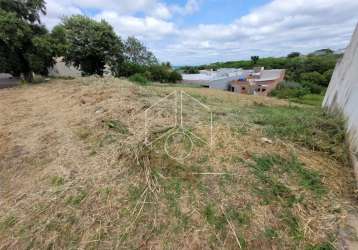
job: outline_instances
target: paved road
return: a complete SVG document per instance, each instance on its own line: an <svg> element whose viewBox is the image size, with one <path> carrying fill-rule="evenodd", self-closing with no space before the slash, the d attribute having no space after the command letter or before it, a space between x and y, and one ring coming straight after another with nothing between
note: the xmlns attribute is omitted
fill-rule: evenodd
<svg viewBox="0 0 358 250"><path fill-rule="evenodd" d="M0 73L0 89L12 87L16 86L20 83L19 79L13 78L11 78L11 75L7 74Z"/></svg>

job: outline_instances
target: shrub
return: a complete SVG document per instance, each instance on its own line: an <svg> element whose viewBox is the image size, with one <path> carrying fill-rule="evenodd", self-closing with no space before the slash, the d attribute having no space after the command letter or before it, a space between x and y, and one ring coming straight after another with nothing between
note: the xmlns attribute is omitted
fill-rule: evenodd
<svg viewBox="0 0 358 250"><path fill-rule="evenodd" d="M320 94L325 91L325 88L317 84L314 84L305 82L304 84L303 84L305 88L309 89L310 92L314 94Z"/></svg>
<svg viewBox="0 0 358 250"><path fill-rule="evenodd" d="M163 65L155 64L157 65L152 65L149 67L149 71L150 71L152 76L152 80L158 82L163 82L161 83L167 82L169 78L170 73L169 68Z"/></svg>
<svg viewBox="0 0 358 250"><path fill-rule="evenodd" d="M153 64L148 66L144 65L141 65L129 62L122 62L124 63L119 63L112 68L112 72L113 72L115 77L130 77L132 79L136 79L139 77L135 75L140 75L139 78L143 78L147 80L164 83L167 82L175 83L182 80L181 74L175 71L173 71L169 64Z"/></svg>
<svg viewBox="0 0 358 250"><path fill-rule="evenodd" d="M300 77L302 82L308 85L313 84L311 85L316 85L327 86L326 79L323 75L318 72L314 71L315 72L302 73Z"/></svg>
<svg viewBox="0 0 358 250"><path fill-rule="evenodd" d="M112 72L113 72L115 77L129 77L134 75L138 73L140 74L144 74L146 70L146 67L134 63L128 62L122 62L124 63L119 63L112 68Z"/></svg>
<svg viewBox="0 0 358 250"><path fill-rule="evenodd" d="M184 72L184 73L189 74L199 74L200 72L198 68L196 67L185 66L184 68L183 66Z"/></svg>
<svg viewBox="0 0 358 250"><path fill-rule="evenodd" d="M169 75L168 82L175 83L179 81L180 81L184 80L182 79L182 75L176 71L172 71Z"/></svg>
<svg viewBox="0 0 358 250"><path fill-rule="evenodd" d="M303 88L301 84L294 82L289 82L285 81L281 83L280 84L275 90L271 92L271 96L274 96L281 99L300 98L310 93L309 89L305 88Z"/></svg>
<svg viewBox="0 0 358 250"><path fill-rule="evenodd" d="M149 83L148 79L143 75L139 73L137 73L129 77L129 80L132 82L137 83L141 85L148 85Z"/></svg>

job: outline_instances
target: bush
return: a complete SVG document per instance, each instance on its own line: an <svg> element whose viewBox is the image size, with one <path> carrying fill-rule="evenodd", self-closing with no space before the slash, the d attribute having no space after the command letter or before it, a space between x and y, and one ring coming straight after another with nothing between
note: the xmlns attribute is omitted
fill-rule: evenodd
<svg viewBox="0 0 358 250"><path fill-rule="evenodd" d="M119 63L112 68L112 72L113 72L115 77L129 77L134 75L138 73L140 74L144 74L146 72L146 68L147 67L136 64L128 62L122 62L124 63Z"/></svg>
<svg viewBox="0 0 358 250"><path fill-rule="evenodd" d="M143 75L139 73L137 73L133 75L128 78L131 82L137 83L141 85L148 85L149 83L148 79Z"/></svg>
<svg viewBox="0 0 358 250"><path fill-rule="evenodd" d="M328 86L326 79L323 75L318 72L314 71L315 72L302 73L300 77L301 77L301 81L307 85L313 84L312 85Z"/></svg>
<svg viewBox="0 0 358 250"><path fill-rule="evenodd" d="M309 92L307 89L303 88L292 89L288 88L282 88L284 89L274 90L271 94L271 95L277 97L281 99L299 98L301 98L305 95L309 93Z"/></svg>
<svg viewBox="0 0 358 250"><path fill-rule="evenodd" d="M172 71L169 75L168 82L175 83L179 81L180 81L184 80L182 79L182 75L176 71Z"/></svg>
<svg viewBox="0 0 358 250"><path fill-rule="evenodd" d="M168 82L173 83L175 83L182 80L182 78L181 74L176 71L173 71L171 68L164 64L157 64L155 65L151 65L148 70L150 72L151 76L151 80L154 81L164 83Z"/></svg>
<svg viewBox="0 0 358 250"><path fill-rule="evenodd" d="M143 78L147 80L164 83L168 82L175 83L182 80L181 74L177 72L172 70L170 66L166 64L155 64L147 66L145 65L141 65L129 62L123 62L119 63L112 68L112 72L113 72L115 77L130 77L135 76L134 78L138 78L135 75L139 74Z"/></svg>
<svg viewBox="0 0 358 250"><path fill-rule="evenodd" d="M285 82L281 82L279 85L275 90L271 92L271 96L273 96L281 99L300 98L310 93L309 89L302 87L302 85L298 83L294 82L290 82L284 81Z"/></svg>
<svg viewBox="0 0 358 250"><path fill-rule="evenodd" d="M325 88L319 85L305 82L304 84L303 84L305 88L309 89L310 92L314 94L320 94L324 92L325 90Z"/></svg>
<svg viewBox="0 0 358 250"><path fill-rule="evenodd" d="M184 72L184 73L189 74L199 74L200 72L198 68L196 67L185 66L184 68L183 66Z"/></svg>

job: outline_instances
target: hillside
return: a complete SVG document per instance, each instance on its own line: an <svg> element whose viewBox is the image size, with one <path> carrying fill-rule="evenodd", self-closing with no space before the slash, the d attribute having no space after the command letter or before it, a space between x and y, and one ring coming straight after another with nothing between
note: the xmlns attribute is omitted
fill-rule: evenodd
<svg viewBox="0 0 358 250"><path fill-rule="evenodd" d="M253 249L331 249L342 244L340 235L351 236L346 223L348 214L358 207L354 195L354 179L345 148L343 121L326 115L318 107L295 104L271 98L237 95L233 93L199 88L183 88L173 85L137 86L125 80L92 77L69 80L52 80L48 83L0 90L0 222L0 249ZM194 146L188 158L183 161L177 161L170 158L163 148L168 141L160 139L149 147L144 146L145 111L175 91L183 91L211 109L213 113L213 146L209 147L199 140L193 140ZM210 126L205 126L209 118L200 103L187 101L182 108L190 131L207 137L210 133ZM149 138L156 138L171 128L172 98L167 98L169 103L151 108ZM179 152L188 148L173 140L170 145L171 152Z"/></svg>

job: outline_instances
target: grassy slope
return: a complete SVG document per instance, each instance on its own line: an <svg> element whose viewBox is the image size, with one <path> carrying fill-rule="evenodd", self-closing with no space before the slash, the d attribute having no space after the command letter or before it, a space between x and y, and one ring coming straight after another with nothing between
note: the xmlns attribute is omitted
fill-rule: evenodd
<svg viewBox="0 0 358 250"><path fill-rule="evenodd" d="M0 107L6 107L0 114L0 178L2 199L0 205L0 248L111 249L135 248L152 249L276 249L331 249L336 244L338 226L343 225L346 212L356 205L351 197L354 180L346 159L341 122L322 113L318 107L291 105L284 101L250 96L238 96L232 93L196 88L184 88L186 92L212 108L214 123L214 145L212 149L194 139L195 148L189 158L182 162L173 161L163 151L164 140L158 140L151 148L143 145L143 111L180 87L141 87L122 80L104 80L92 78L78 80L65 81L55 80L48 84L0 91ZM207 115L198 103L188 101L184 106L183 116L189 129L205 137L210 134L210 127L206 126ZM169 108L174 99L151 111L150 138L157 138L171 126L173 110ZM273 141L262 140L266 137Z"/></svg>

